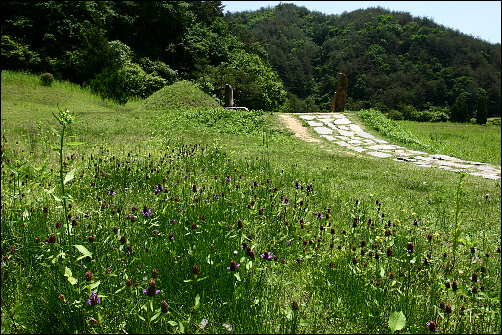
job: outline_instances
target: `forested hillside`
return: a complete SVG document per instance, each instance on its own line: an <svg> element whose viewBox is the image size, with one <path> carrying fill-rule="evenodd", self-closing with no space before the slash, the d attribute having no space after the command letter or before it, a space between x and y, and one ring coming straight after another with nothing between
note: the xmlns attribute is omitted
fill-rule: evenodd
<svg viewBox="0 0 502 335"><path fill-rule="evenodd" d="M501 116L501 47L441 26L426 18L418 18L404 12L392 12L378 7L335 15L327 15L290 4L284 4L255 11L223 14L224 8L220 1L161 1L147 2L125 1L2 1L1 14L2 45L1 52L2 69L25 70L36 73L50 72L57 78L87 85L103 97L123 103L133 96L146 97L166 85L181 80L190 80L207 93L222 101L225 83L233 85L235 103L255 109L292 112L328 110L336 85L337 72L344 72L349 79L348 108L376 107L393 117L428 121L437 120L469 121L485 103L488 117Z"/></svg>

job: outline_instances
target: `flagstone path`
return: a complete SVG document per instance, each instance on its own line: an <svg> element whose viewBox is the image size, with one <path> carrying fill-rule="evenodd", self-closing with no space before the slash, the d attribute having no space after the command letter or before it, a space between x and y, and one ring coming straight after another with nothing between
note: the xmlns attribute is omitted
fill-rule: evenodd
<svg viewBox="0 0 502 335"><path fill-rule="evenodd" d="M308 123L311 128L323 138L337 145L353 151L370 155L377 157L392 159L396 161L411 163L423 167L437 168L451 171L460 172L464 171L468 174L494 180L501 180L501 166L496 167L480 162L468 161L444 155L431 155L426 152L411 150L404 147L392 144L385 140L379 139L372 135L364 131L361 127L354 123L342 113L303 113L297 115ZM281 116L291 130L300 138L306 141L322 143L320 139L310 136L307 130L297 118L291 115L281 114Z"/></svg>

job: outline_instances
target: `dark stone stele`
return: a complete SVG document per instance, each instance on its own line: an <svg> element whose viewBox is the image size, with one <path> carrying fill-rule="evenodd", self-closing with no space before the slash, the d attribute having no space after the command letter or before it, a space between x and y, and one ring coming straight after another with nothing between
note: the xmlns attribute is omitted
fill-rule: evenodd
<svg viewBox="0 0 502 335"><path fill-rule="evenodd" d="M329 112L340 112L344 110L347 96L348 82L348 80L345 74L341 73L339 73L337 79L337 88L332 100Z"/></svg>

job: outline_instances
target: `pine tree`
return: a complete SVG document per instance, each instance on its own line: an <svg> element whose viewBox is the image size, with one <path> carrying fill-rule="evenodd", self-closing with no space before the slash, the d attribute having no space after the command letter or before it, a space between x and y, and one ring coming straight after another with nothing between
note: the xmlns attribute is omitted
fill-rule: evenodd
<svg viewBox="0 0 502 335"><path fill-rule="evenodd" d="M454 122L459 122L463 123L469 121L469 116L468 107L465 101L462 97L463 96L459 96L450 110L450 120Z"/></svg>
<svg viewBox="0 0 502 335"><path fill-rule="evenodd" d="M481 95L479 95L478 100L478 104L476 114L476 122L479 124L486 124L487 120L487 110L486 105L485 96Z"/></svg>

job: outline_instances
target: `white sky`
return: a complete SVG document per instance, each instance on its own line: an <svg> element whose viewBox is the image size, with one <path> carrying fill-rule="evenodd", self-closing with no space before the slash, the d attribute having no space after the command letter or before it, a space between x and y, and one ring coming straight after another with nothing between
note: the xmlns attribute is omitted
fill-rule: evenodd
<svg viewBox="0 0 502 335"><path fill-rule="evenodd" d="M436 23L459 31L465 34L480 38L491 43L501 43L501 1L289 1L221 1L224 6L224 12L233 12L250 10L252 11L269 6L274 7L281 3L293 3L301 7L305 7L313 11L318 11L327 14L340 14L345 11L350 12L357 9L379 6L391 10L409 12L412 16L419 17L426 17L432 20Z"/></svg>

